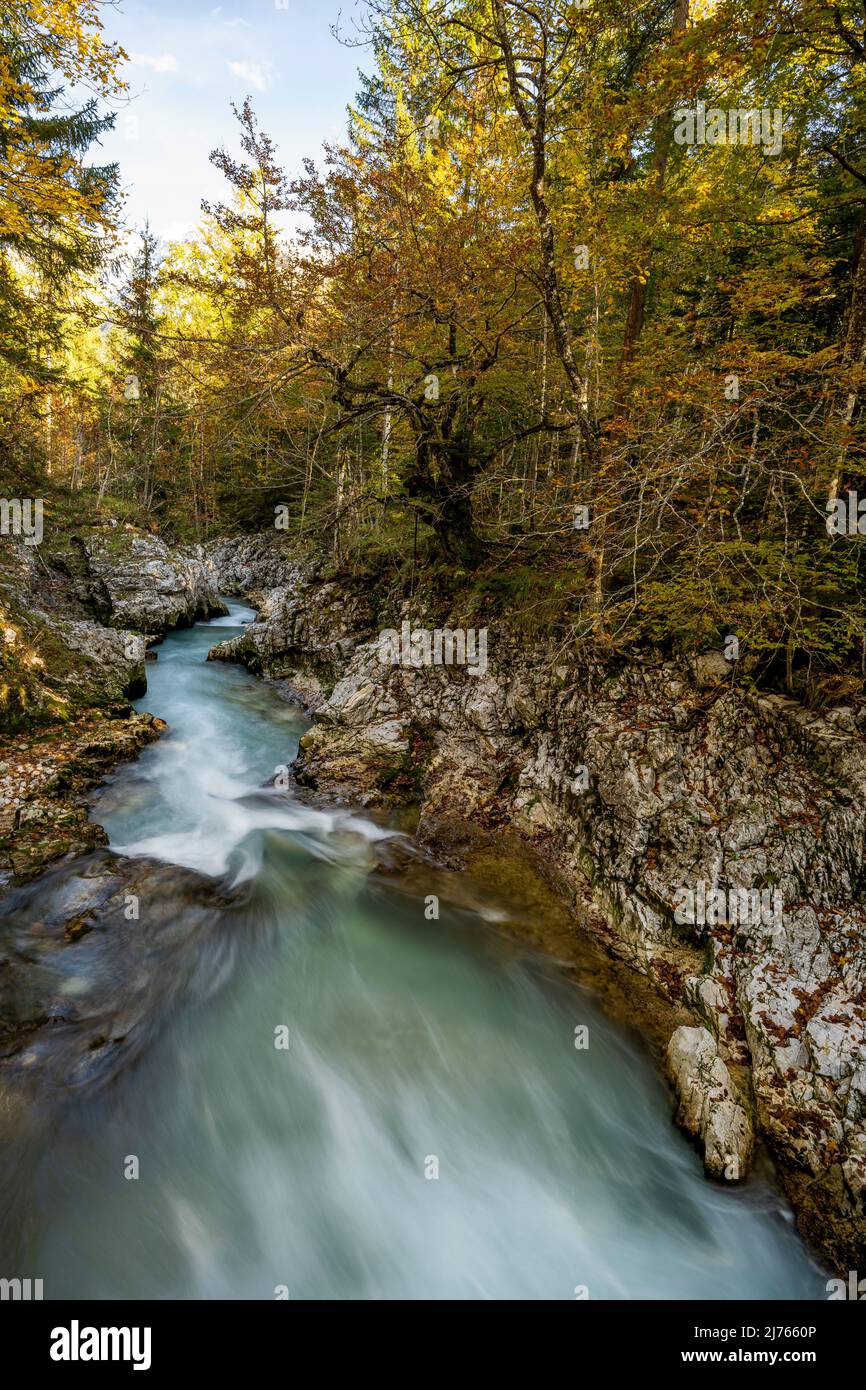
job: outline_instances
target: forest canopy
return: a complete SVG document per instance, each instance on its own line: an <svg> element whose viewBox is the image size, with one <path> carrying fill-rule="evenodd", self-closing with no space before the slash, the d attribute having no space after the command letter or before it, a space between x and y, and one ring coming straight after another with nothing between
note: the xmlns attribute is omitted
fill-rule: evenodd
<svg viewBox="0 0 866 1390"><path fill-rule="evenodd" d="M758 673L794 687L826 673L863 680L866 660L860 497L866 498L863 395L866 331L866 16L861 3L802 0L628 0L366 0L334 41L355 43L363 71L344 137L294 170L282 167L279 131L264 131L248 98L215 134L212 161L225 179L223 200L204 204L196 234L165 246L146 228L124 229L117 168L99 164L99 141L124 95L124 54L109 38L111 12L92 0L0 0L0 475L6 497L36 487L185 541L280 524L337 568L355 566L394 586L413 584L419 568L473 588L478 603L504 603L529 626L559 629L564 642L696 651L736 635Z"/></svg>

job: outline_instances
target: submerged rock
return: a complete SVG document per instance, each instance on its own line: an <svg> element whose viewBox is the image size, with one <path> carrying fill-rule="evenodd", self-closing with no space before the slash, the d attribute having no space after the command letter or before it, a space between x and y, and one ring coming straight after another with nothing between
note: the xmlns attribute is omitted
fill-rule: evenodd
<svg viewBox="0 0 866 1390"><path fill-rule="evenodd" d="M83 1086L104 1085L158 1037L161 1021L188 999L204 999L224 982L237 950L236 939L221 918L233 900L215 884L188 870L146 860L122 859L103 849L52 871L6 898L0 929L0 1103L24 1087L29 1097L42 1091L79 1094Z"/></svg>

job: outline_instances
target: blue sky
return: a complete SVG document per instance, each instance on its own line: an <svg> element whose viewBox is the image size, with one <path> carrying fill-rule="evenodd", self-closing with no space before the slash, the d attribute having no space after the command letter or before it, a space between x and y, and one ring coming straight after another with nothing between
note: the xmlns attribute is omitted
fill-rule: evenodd
<svg viewBox="0 0 866 1390"><path fill-rule="evenodd" d="M118 111L116 130L105 137L98 158L118 162L127 199L126 222L137 227L147 218L163 239L177 239L193 229L200 215L200 198L219 199L227 189L223 179L207 160L212 149L223 144L236 149L235 122L229 105L251 95L262 125L277 143L282 163L290 173L299 169L305 154L318 159L323 141L336 139L345 131L345 109L356 93L358 68L369 66L369 50L346 49L329 30L342 14L342 25L351 35L357 0L229 0L221 5L199 0L119 0L102 10L106 37L119 41L131 58L125 70L132 100Z"/></svg>

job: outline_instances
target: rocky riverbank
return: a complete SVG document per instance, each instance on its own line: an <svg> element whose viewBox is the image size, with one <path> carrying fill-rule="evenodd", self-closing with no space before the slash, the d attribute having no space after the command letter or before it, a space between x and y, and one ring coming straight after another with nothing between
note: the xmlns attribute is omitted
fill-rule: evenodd
<svg viewBox="0 0 866 1390"><path fill-rule="evenodd" d="M90 821L85 798L87 791L109 774L118 763L136 757L143 746L160 736L166 725L149 714L131 714L127 717L85 718L72 727L44 732L31 738L18 737L12 747L5 748L0 766L0 882L26 883L60 857L79 854L107 842L102 826Z"/></svg>
<svg viewBox="0 0 866 1390"><path fill-rule="evenodd" d="M134 715L129 701L145 694L148 649L171 629L225 612L214 586L214 573L201 548L170 549L161 539L116 522L78 527L51 523L50 513L43 543L37 548L5 536L0 546L0 881L25 882L59 857L85 852L105 841L100 827L90 824L82 795L119 761L136 756L142 746L160 735L163 725L147 715Z"/></svg>
<svg viewBox="0 0 866 1390"><path fill-rule="evenodd" d="M253 594L261 620L210 655L289 682L316 714L295 768L299 782L368 806L420 805L419 837L454 862L516 830L572 906L576 933L591 930L604 948L650 981L671 1013L666 1065L678 1098L678 1120L697 1138L709 1173L724 1181L740 1181L749 1171L756 1135L772 1152L806 1238L835 1269L857 1268L866 1256L866 961L863 891L866 788L866 714L853 707L836 707L819 716L786 698L740 687L720 654L703 653L689 666L637 660L616 667L570 657L539 637L529 642L500 619L489 624L487 667L383 665L377 636L382 628L479 628L485 619L476 612L425 612L408 604L395 610L347 584L325 583L286 557L275 536L222 544L209 552L218 584ZM713 893L746 906L722 912Z"/></svg>

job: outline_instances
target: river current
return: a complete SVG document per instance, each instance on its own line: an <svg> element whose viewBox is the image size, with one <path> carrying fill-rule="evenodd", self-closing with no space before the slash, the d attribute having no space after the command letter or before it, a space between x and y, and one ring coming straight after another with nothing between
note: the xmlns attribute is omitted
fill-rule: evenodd
<svg viewBox="0 0 866 1390"><path fill-rule="evenodd" d="M591 994L542 956L500 940L495 911L442 902L439 920L429 920L423 895L372 869L391 831L360 812L315 809L284 789L262 787L293 759L306 722L276 687L230 665L205 662L210 645L236 634L253 614L234 602L229 617L173 634L160 646L141 707L167 720L169 732L111 778L92 805L116 852L182 865L247 891L258 930L222 955L209 988L170 1018L141 1058L103 1091L59 1109L38 1159L20 1178L19 1240L50 1298L291 1299L781 1299L825 1297L825 1278L806 1254L781 1195L759 1176L736 1190L707 1182L694 1149L671 1123L671 1100L641 1039L605 1016ZM575 1048L575 1028L588 1028L589 1047Z"/></svg>

